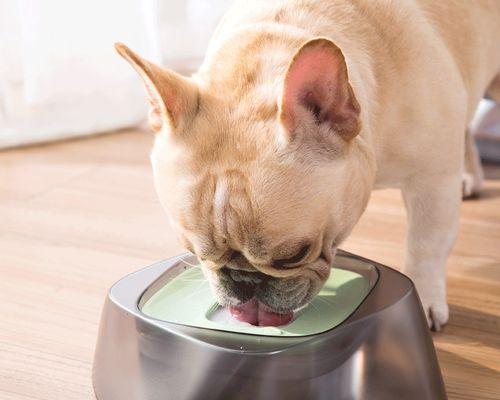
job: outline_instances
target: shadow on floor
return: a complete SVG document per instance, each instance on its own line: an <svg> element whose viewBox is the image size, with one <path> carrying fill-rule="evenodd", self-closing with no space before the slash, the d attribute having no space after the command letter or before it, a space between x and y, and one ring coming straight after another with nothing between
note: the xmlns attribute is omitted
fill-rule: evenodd
<svg viewBox="0 0 500 400"><path fill-rule="evenodd" d="M500 387L500 372L494 370L460 356L452 352L441 350L437 350L438 357L449 399L450 400L456 400L475 399L479 398L484 399L499 399ZM463 378L468 376L468 380Z"/></svg>
<svg viewBox="0 0 500 400"><path fill-rule="evenodd" d="M491 199L500 197L500 188L494 188L488 187L486 188L485 188L481 191L479 196L468 199L466 200L469 201L480 201L486 199Z"/></svg>
<svg viewBox="0 0 500 400"><path fill-rule="evenodd" d="M500 349L500 335L497 333L500 332L500 317L495 315L489 314L478 310L450 304L450 319L449 324L445 329L445 334L447 328L453 336L466 340L472 339L476 342L482 343L484 345L496 349Z"/></svg>
<svg viewBox="0 0 500 400"><path fill-rule="evenodd" d="M500 180L500 163L493 163L489 162L487 163L483 163L483 167L486 179L495 180Z"/></svg>

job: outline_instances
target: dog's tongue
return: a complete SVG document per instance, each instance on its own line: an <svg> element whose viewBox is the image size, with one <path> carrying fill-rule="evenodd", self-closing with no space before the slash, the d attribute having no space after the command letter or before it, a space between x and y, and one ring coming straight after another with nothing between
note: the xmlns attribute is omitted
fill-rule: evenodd
<svg viewBox="0 0 500 400"><path fill-rule="evenodd" d="M259 326L280 326L288 324L292 320L293 316L293 312L292 311L284 313L277 313L273 311L265 305L259 302L258 317L258 322Z"/></svg>
<svg viewBox="0 0 500 400"><path fill-rule="evenodd" d="M254 298L246 303L236 306L230 306L229 310L232 316L241 321L249 323L253 325L266 326L279 326L288 324L293 319L293 312L279 313L274 312L268 307Z"/></svg>
<svg viewBox="0 0 500 400"><path fill-rule="evenodd" d="M232 306L228 307L230 312L232 316L240 321L249 323L253 325L259 325L259 315L258 317L259 309L259 304L258 300L254 298L247 302L236 306Z"/></svg>

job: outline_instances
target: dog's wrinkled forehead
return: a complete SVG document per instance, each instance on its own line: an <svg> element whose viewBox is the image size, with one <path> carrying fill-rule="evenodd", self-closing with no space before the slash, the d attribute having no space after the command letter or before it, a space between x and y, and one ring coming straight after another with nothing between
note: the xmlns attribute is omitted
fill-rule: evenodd
<svg viewBox="0 0 500 400"><path fill-rule="evenodd" d="M323 215L315 209L322 205L321 198L315 202L310 200L319 194L310 190L318 185L308 185L314 177L312 172L300 165L265 155L265 151L258 153L254 152L252 157L237 156L236 151L225 153L223 144L217 151L208 151L197 148L194 144L177 152L160 144L163 139L159 137L152 156L157 190L174 226L184 245L201 257L216 259L230 249L242 251L253 259L266 260L279 245L286 243L292 245L304 238L311 236L311 230L320 227L323 221L317 219ZM246 141L240 139L240 146L245 145Z"/></svg>
<svg viewBox="0 0 500 400"><path fill-rule="evenodd" d="M195 186L194 191L199 193L190 204L190 220L186 220L184 228L190 236L191 245L196 247L196 253L207 258L217 258L218 253L222 253L229 248L236 249L245 249L256 256L261 256L265 250L262 242L261 225L256 211L257 207L251 188L250 179L242 171L235 169L228 170L207 174L205 179L200 179L199 183ZM200 228L200 221L207 221L206 226Z"/></svg>
<svg viewBox="0 0 500 400"><path fill-rule="evenodd" d="M207 173L194 179L190 186L180 187L176 197L176 206L171 207L171 217L186 245L202 258L216 259L229 249L245 250L256 258L265 257L266 249L265 228L262 222L263 212L259 212L258 201L252 191L252 185L248 176L236 168L224 171Z"/></svg>
<svg viewBox="0 0 500 400"><path fill-rule="evenodd" d="M234 243L236 247L241 247L248 239L252 232L255 234L258 230L258 221L252 196L251 187L246 176L238 170L228 170L223 174L216 177L213 199L213 209L215 229Z"/></svg>

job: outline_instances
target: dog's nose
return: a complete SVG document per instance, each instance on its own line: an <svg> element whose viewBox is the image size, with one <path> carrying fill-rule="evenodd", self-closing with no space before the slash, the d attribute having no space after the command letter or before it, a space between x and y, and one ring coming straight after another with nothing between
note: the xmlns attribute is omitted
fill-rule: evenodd
<svg viewBox="0 0 500 400"><path fill-rule="evenodd" d="M232 269L225 266L221 271L231 278L234 282L238 282L256 285L266 282L270 277L256 270L252 271L249 271L237 269Z"/></svg>
<svg viewBox="0 0 500 400"><path fill-rule="evenodd" d="M267 282L269 279L271 277L261 272L252 265L245 257L241 252L234 250L229 260L226 265L223 269L226 274L231 277L234 281L239 282L244 282L254 284L259 284Z"/></svg>
<svg viewBox="0 0 500 400"><path fill-rule="evenodd" d="M269 278L268 276L262 273L257 271L255 272L232 270L231 272L231 276L235 281L239 281L256 284L260 284L268 280Z"/></svg>
<svg viewBox="0 0 500 400"><path fill-rule="evenodd" d="M258 272L249 261L245 258L241 252L234 250L231 255L231 256L229 260L226 264L226 268L227 267L234 270L241 270L251 272Z"/></svg>
<svg viewBox="0 0 500 400"><path fill-rule="evenodd" d="M234 260L242 256L242 253L240 251L234 250L233 250L230 257L230 261Z"/></svg>

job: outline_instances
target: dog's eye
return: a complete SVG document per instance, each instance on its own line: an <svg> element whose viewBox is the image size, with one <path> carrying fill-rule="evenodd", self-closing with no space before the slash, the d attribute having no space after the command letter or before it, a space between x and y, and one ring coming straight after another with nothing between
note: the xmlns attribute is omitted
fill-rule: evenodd
<svg viewBox="0 0 500 400"><path fill-rule="evenodd" d="M294 264L298 263L304 259L309 252L310 246L311 245L307 244L302 247L295 255L289 258L283 259L274 260L273 265L273 267L278 268L282 268L289 264Z"/></svg>

